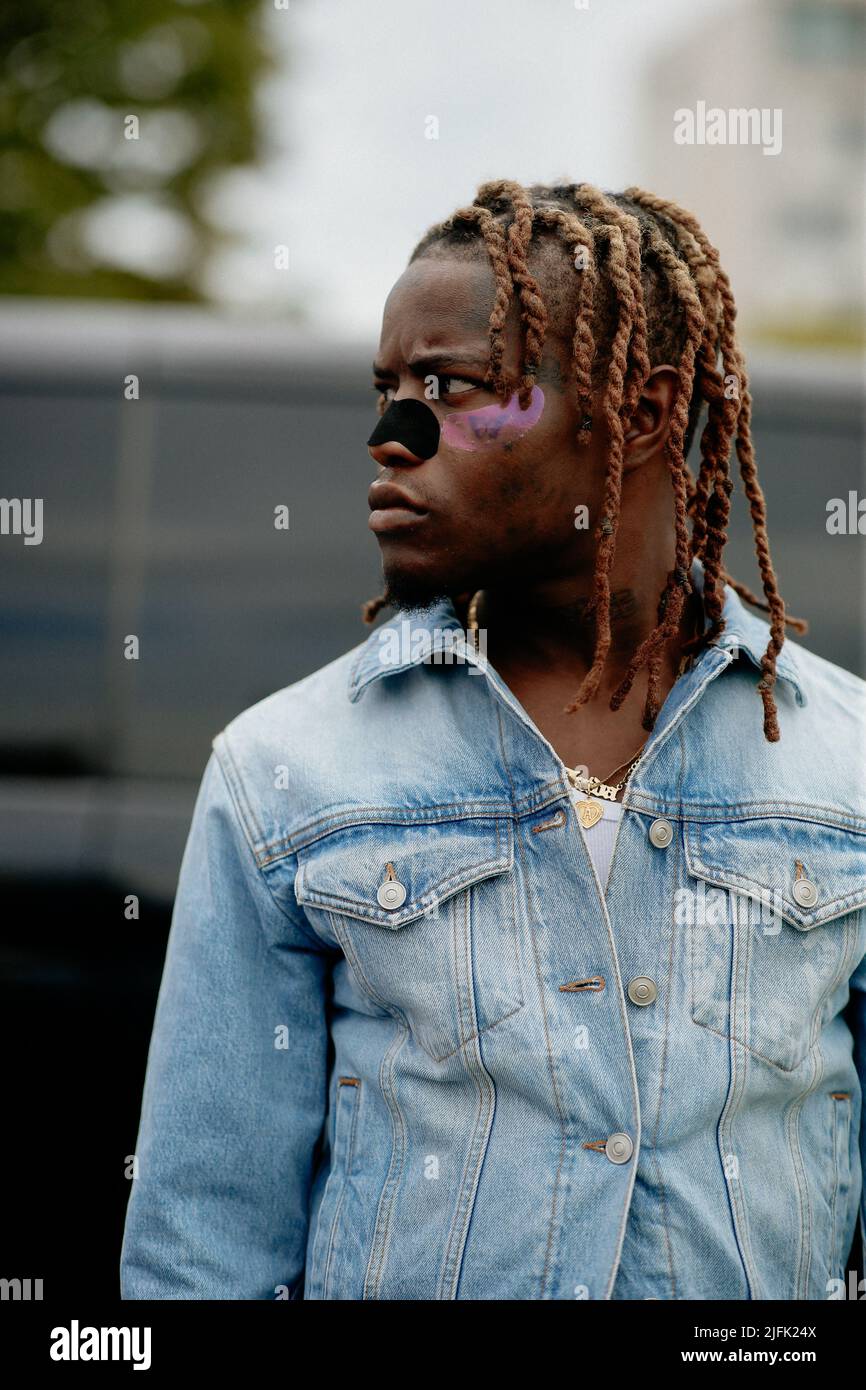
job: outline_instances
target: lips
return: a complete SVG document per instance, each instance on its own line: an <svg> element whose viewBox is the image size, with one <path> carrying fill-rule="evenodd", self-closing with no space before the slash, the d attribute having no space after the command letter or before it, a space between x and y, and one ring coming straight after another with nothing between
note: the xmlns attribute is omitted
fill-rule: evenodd
<svg viewBox="0 0 866 1390"><path fill-rule="evenodd" d="M371 510L386 510L394 508L411 511L421 514L425 513L427 509L418 501L414 499L402 489L390 483L375 480L371 485L368 494L368 502Z"/></svg>
<svg viewBox="0 0 866 1390"><path fill-rule="evenodd" d="M383 533L417 529L424 521L429 514L420 502L395 485L382 481L375 481L371 486L368 493L368 501L371 509L368 523L369 529L378 535Z"/></svg>

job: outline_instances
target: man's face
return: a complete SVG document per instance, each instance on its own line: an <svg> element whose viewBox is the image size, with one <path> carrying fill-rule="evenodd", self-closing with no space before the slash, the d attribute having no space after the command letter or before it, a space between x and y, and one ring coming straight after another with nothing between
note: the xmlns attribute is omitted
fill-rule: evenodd
<svg viewBox="0 0 866 1390"><path fill-rule="evenodd" d="M421 442L413 448L395 438L368 448L379 469L370 493L371 524L381 548L389 601L403 607L421 606L444 594L454 595L497 584L513 585L564 573L591 572L593 561L592 529L575 529L575 509L583 503L594 520L601 500L606 452L599 412L595 409L591 443L577 444L582 415L573 384L562 381L572 347L548 335L530 411L521 414L515 398L504 412L492 385L484 385L489 363L489 319L495 292L493 272L483 260L467 262L449 257L420 259L410 265L387 296L374 378L386 402L413 400L432 410L441 432L435 454L423 458ZM515 294L506 325L504 371L514 381L520 369L519 305ZM417 513L395 506L386 484L404 494ZM431 378L439 399L425 395L425 378ZM416 409L423 439L425 417Z"/></svg>

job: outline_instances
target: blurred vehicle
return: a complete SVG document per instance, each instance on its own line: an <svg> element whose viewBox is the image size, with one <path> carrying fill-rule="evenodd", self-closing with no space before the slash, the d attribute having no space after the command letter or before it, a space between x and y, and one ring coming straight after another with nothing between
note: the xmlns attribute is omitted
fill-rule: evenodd
<svg viewBox="0 0 866 1390"><path fill-rule="evenodd" d="M378 550L366 527L366 489L375 472L364 445L374 421L368 352L317 345L290 331L222 324L200 310L106 306L45 308L8 302L0 313L0 406L5 447L4 494L43 498L44 536L40 546L3 536L3 632L0 644L0 871L95 878L170 900L197 783L213 737L233 714L366 638L359 604L380 589ZM124 657L127 637L138 637L138 659ZM278 507L288 508L288 530L274 526Z"/></svg>
<svg viewBox="0 0 866 1390"><path fill-rule="evenodd" d="M0 309L0 394L6 497L42 497L45 535L38 546L4 535L0 726L0 872L18 877L88 879L170 902L194 797L212 737L242 708L311 671L366 637L358 605L380 589L378 550L366 527L366 488L375 471L364 445L374 420L369 365L375 346L322 344L295 329L234 323L198 309L168 306L49 304L7 300ZM827 500L863 490L862 394L856 370L793 358L751 361L757 458L768 507L772 555L789 610L811 622L807 646L864 676L863 545L858 535L827 536ZM760 592L744 500L737 495L726 560L733 573ZM289 507L289 529L275 528L275 507ZM124 643L138 637L138 659L126 660Z"/></svg>

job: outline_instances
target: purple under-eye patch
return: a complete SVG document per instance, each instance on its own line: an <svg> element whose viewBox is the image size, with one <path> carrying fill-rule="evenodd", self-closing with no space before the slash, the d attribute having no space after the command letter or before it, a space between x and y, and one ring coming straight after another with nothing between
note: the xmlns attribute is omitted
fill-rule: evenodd
<svg viewBox="0 0 866 1390"><path fill-rule="evenodd" d="M495 404L472 411L452 413L446 416L442 424L441 437L443 444L466 451L475 451L493 443L512 442L522 436L539 421L544 407L544 393L536 384L532 389L529 404L525 411L520 409L516 391L504 405Z"/></svg>

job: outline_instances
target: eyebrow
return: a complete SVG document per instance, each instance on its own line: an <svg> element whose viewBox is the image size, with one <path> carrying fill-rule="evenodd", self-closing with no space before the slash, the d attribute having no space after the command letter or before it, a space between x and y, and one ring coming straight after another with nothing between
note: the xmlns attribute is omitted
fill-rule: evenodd
<svg viewBox="0 0 866 1390"><path fill-rule="evenodd" d="M468 366L480 367L486 370L489 366L489 356L482 357L466 355L460 350L421 356L412 360L407 364L411 371L418 373L425 368L431 371L456 363ZM391 376L395 374L373 361L372 368L374 375Z"/></svg>

